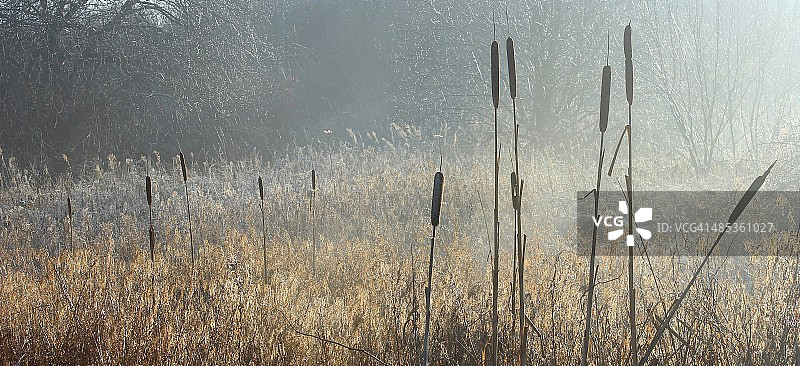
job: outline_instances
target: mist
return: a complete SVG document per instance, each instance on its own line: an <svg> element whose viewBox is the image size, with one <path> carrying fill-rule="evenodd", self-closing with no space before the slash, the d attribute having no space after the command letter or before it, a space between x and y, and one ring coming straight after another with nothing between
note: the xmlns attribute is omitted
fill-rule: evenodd
<svg viewBox="0 0 800 366"><path fill-rule="evenodd" d="M793 0L579 0L477 1L455 0L0 0L0 364L74 364L479 365L630 364L800 364L800 261L798 181L800 89L800 2Z"/></svg>
<svg viewBox="0 0 800 366"><path fill-rule="evenodd" d="M636 74L642 82L636 89L636 109L642 148L670 152L700 173L740 159L765 161L794 149L797 99L798 4L790 1L702 1L638 2L525 1L493 2L439 1L425 4L405 1L289 1L189 2L171 0L140 3L136 1L5 1L0 4L0 121L0 144L6 154L29 164L60 165L62 153L76 161L114 155L133 158L156 151L171 154L181 149L205 156L237 159L256 153L268 157L285 154L289 146L311 144L322 139L351 139L347 129L367 140L367 134L389 135L392 124L420 128L428 137L445 130L459 134L462 147L479 147L491 137L490 95L486 49L493 38L516 37L520 96L518 102L524 141L542 148L575 150L582 146L597 117L598 71L609 59L614 87L622 87L623 60L618 29L632 21L637 27ZM611 103L612 120L625 120L625 96L616 92ZM500 110L504 133L511 133L509 109Z"/></svg>

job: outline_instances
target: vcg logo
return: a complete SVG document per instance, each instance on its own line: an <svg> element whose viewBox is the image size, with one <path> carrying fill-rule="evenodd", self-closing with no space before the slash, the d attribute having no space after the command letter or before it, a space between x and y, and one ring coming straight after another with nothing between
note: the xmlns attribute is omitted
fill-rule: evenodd
<svg viewBox="0 0 800 366"><path fill-rule="evenodd" d="M629 211L626 201L619 201L619 210L622 215L614 216L610 215L594 217L593 219L595 226L599 227L601 223L606 227L615 227L620 228L608 232L608 239L614 241L620 238L624 232L624 225L625 217L628 215ZM652 208L639 208L634 215L634 222L637 223L647 222L652 220ZM636 232L645 240L649 240L652 236L650 231L645 229L636 228ZM629 233L626 237L626 246L634 246L634 236Z"/></svg>

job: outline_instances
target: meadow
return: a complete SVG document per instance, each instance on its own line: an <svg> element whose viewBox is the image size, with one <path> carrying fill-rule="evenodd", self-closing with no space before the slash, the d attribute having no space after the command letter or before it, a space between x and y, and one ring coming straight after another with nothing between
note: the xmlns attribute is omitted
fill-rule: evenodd
<svg viewBox="0 0 800 366"><path fill-rule="evenodd" d="M22 170L11 157L2 157L0 178L0 364L190 364L405 365L419 363L430 230L429 218L431 183L442 159L445 187L432 282L431 365L483 365L490 356L492 290L490 224L492 186L489 153L451 146L443 150L411 126L396 126L397 134L370 144L356 139L293 149L288 155L265 163L257 155L245 161L203 160L186 153L196 261L192 265L181 166L177 156L150 155L132 160L112 157L76 168L68 175L51 176L44 170ZM800 269L797 257L732 257L712 257L651 356L652 364L798 364L798 277ZM549 150L529 154L520 169L529 178L524 218L527 247L525 281L529 363L536 365L579 364L587 293L588 258L576 254L574 224L575 192L593 185L592 153L568 152ZM629 355L626 270L627 257L598 257L589 364L627 364ZM669 308L702 258L636 257L635 280L640 350L651 338ZM637 175L637 189L744 189L764 166L720 168L716 175L687 178L678 183L668 177L688 167L656 154L644 156L653 168ZM517 349L510 308L513 238L511 197L504 181L500 202L501 224L498 356L502 365L516 363ZM150 262L145 176L151 176L155 236L154 261ZM257 177L263 177L265 232L262 227ZM310 170L315 169L317 183L312 213ZM262 241L266 232L266 274L263 270Z"/></svg>

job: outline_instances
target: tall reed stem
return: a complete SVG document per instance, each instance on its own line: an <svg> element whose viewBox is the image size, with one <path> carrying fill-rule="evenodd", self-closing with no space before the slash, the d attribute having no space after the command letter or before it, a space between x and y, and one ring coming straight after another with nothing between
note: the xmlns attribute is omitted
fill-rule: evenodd
<svg viewBox="0 0 800 366"><path fill-rule="evenodd" d="M316 182L316 176L315 171L313 168L311 172L311 177L312 187L310 201L310 206L312 233L312 275L315 274L316 268L315 269L316 259L317 244L316 235L315 204Z"/></svg>
<svg viewBox="0 0 800 366"><path fill-rule="evenodd" d="M626 82L626 95L628 103L628 122L627 126L628 138L628 169L626 178L628 211L628 232L629 238L634 239L634 219L632 165L632 122L631 113L633 98L633 75L632 58L631 27L629 23L625 28L624 35L624 43ZM630 357L632 365L636 365L638 356L636 321L635 304L636 306L636 295L634 285L634 245L635 240L631 240L628 244L628 284L629 306L630 346Z"/></svg>
<svg viewBox="0 0 800 366"><path fill-rule="evenodd" d="M260 209L262 220L262 234L263 242L262 240L263 262L263 281L265 285L267 282L267 265L266 242L266 229L265 222L264 201L263 182L262 177L259 176L258 181L260 201Z"/></svg>
<svg viewBox="0 0 800 366"><path fill-rule="evenodd" d="M434 226L432 231L432 235L430 245L429 264L427 286L425 290L426 302L426 308L425 312L426 316L423 343L422 366L428 366L429 362L429 353L430 321L431 315L430 311L431 305L431 284L432 272L434 261L434 245L435 241L436 227Z"/></svg>
<svg viewBox="0 0 800 366"><path fill-rule="evenodd" d="M149 175L146 178L146 193L148 206L149 222L149 236L150 254L151 264L154 260L154 230L153 226L152 203L152 181Z"/></svg>
<svg viewBox="0 0 800 366"><path fill-rule="evenodd" d="M516 271L518 276L519 306L519 365L523 365L527 359L527 331L525 309L525 292L524 282L525 260L525 250L522 238L522 220L521 205L524 186L524 182L521 178L519 167L519 145L518 141L519 131L519 125L517 121L516 106L516 98L517 94L516 81L516 73L514 47L512 38L508 37L506 43L508 68L509 70L509 89L512 102L512 107L514 130L514 160L515 168L512 177L512 201L515 214L515 239L514 237L515 246L514 251ZM512 294L514 291L514 284L512 279ZM512 323L515 322L512 315ZM514 312L512 303L512 313ZM514 331L512 324L512 332Z"/></svg>

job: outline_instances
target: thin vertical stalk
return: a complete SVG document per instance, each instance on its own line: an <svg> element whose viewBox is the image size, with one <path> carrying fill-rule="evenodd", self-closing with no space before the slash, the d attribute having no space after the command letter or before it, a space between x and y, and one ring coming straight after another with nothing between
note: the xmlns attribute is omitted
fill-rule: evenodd
<svg viewBox="0 0 800 366"><path fill-rule="evenodd" d="M430 311L431 305L431 284L432 272L434 261L434 246L435 240L436 228L434 225L430 245L429 264L427 286L425 290L426 302L426 308L425 312L426 316L423 343L422 366L429 366L429 355L430 321L431 315Z"/></svg>
<svg viewBox="0 0 800 366"><path fill-rule="evenodd" d="M636 297L634 285L634 245L628 245L628 277L629 311L630 343L630 354L632 365L637 365L637 342L635 312ZM634 231L633 214L633 200L632 165L631 160L632 156L631 151L631 130L629 127L628 140L628 149L629 159L628 174L626 177L628 208L628 231L629 235L633 235ZM629 120L628 125L630 126L631 115L629 106Z"/></svg>
<svg viewBox="0 0 800 366"><path fill-rule="evenodd" d="M519 300L519 330L520 334L519 364L522 365L527 361L527 327L525 322L526 318L525 308L524 283L525 259L525 242L522 238L522 224L521 201L524 189L524 180L520 180L517 196L516 222L517 222L516 234L518 265L518 274L519 278L518 282Z"/></svg>
<svg viewBox="0 0 800 366"><path fill-rule="evenodd" d="M626 96L628 103L628 122L627 126L628 138L628 169L626 178L628 211L628 235L634 236L634 219L632 165L632 122L633 82L632 52L631 35L631 27L629 23L625 28L624 35L624 43L626 83ZM628 280L629 314L630 340L630 353L631 365L636 365L638 357L635 305L636 303L636 295L634 285L634 243L628 242Z"/></svg>
<svg viewBox="0 0 800 366"><path fill-rule="evenodd" d="M151 264L154 260L154 230L153 226L152 203L152 181L149 175L146 178L146 193L148 206L149 222L149 236L150 254Z"/></svg>
<svg viewBox="0 0 800 366"><path fill-rule="evenodd" d="M414 341L414 353L416 354L419 350L418 325L417 323L418 319L418 303L416 285L416 263L414 249L414 244L412 240L410 249L411 261L411 297L412 307L411 314L412 320L412 329Z"/></svg>
<svg viewBox="0 0 800 366"><path fill-rule="evenodd" d="M518 245L516 232L517 224L517 219L515 214L513 226L515 231L513 237L513 245L512 272L511 293L510 298L511 314L512 330L511 334L516 334L516 297L517 265L517 247ZM514 187L516 178L515 172L512 172L512 203L515 198L515 191Z"/></svg>
<svg viewBox="0 0 800 366"><path fill-rule="evenodd" d="M310 206L312 233L312 275L316 272L315 264L316 266L316 250L317 252L316 235L315 204L316 182L316 176L315 171L316 170L312 169L311 174L311 179L312 187L310 201Z"/></svg>
<svg viewBox="0 0 800 366"><path fill-rule="evenodd" d="M267 265L266 242L266 229L265 222L264 201L263 182L262 177L259 176L258 181L260 201L260 209L262 220L262 234L263 242L262 240L263 263L263 281L265 285L267 282Z"/></svg>

